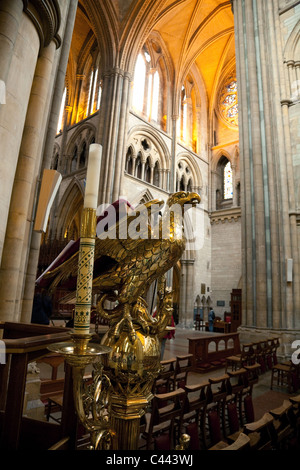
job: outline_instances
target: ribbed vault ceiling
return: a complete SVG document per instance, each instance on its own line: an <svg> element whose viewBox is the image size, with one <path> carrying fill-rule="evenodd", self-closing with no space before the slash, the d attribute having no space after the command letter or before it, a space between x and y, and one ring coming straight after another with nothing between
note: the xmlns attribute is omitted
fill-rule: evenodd
<svg viewBox="0 0 300 470"><path fill-rule="evenodd" d="M72 61L79 63L86 51L87 44L91 44L90 37L91 31L95 35L102 56L107 67L127 65L132 67L139 49L152 31L158 32L165 43L174 66L175 74L175 85L179 86L191 69L196 66L203 80L209 102L213 101L220 80L226 70L232 68L235 62L234 23L230 0L84 0L80 0L72 46Z"/></svg>

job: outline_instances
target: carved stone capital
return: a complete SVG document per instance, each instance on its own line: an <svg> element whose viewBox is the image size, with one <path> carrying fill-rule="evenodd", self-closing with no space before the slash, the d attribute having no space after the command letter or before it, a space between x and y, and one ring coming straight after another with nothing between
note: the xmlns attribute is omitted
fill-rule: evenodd
<svg viewBox="0 0 300 470"><path fill-rule="evenodd" d="M46 47L50 44L52 40L56 43L57 49L61 44L61 39L58 33L61 21L61 14L60 7L57 0L23 0L23 10L29 17L36 27L40 40L41 48Z"/></svg>

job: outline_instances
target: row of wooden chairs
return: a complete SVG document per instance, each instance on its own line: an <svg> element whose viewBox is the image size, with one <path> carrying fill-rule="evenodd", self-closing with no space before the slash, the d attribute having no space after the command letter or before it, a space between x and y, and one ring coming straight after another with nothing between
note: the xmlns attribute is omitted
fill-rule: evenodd
<svg viewBox="0 0 300 470"><path fill-rule="evenodd" d="M188 450L298 450L300 446L300 395L284 401L281 406L266 413L259 419L255 421L255 417L252 398L252 386L249 382L247 372L240 371L238 375L230 376L226 375L210 379L204 383L186 386L164 394L156 394L152 402L152 407L145 418L140 447L152 450L174 450L182 434L187 434L190 438ZM239 412L239 400L243 402L243 413Z"/></svg>
<svg viewBox="0 0 300 470"><path fill-rule="evenodd" d="M246 365L260 364L260 372L263 373L267 371L272 369L272 367L278 363L277 352L280 345L279 338L275 337L259 341L243 344L242 347L241 353L237 355L227 357L226 360L225 369L226 373L228 369L236 370Z"/></svg>
<svg viewBox="0 0 300 470"><path fill-rule="evenodd" d="M164 393L168 392L184 387L187 382L188 375L192 368L192 362L193 354L187 354L185 355L179 355L170 359L161 361L161 370L153 386L153 393Z"/></svg>
<svg viewBox="0 0 300 470"><path fill-rule="evenodd" d="M254 421L254 414L252 398L252 389L258 378L252 370L242 369L215 378L211 378L206 382L193 385L186 384L182 387L177 388L165 393L156 393L151 403L151 407L143 418L141 429L141 448L161 450L173 450L181 434L188 434L190 438L190 450L207 449L219 441L221 437L238 431L245 423Z"/></svg>
<svg viewBox="0 0 300 470"><path fill-rule="evenodd" d="M221 440L209 450L299 450L300 446L300 395L285 400L281 406L266 413L258 420L244 425L242 431L227 437L227 440Z"/></svg>

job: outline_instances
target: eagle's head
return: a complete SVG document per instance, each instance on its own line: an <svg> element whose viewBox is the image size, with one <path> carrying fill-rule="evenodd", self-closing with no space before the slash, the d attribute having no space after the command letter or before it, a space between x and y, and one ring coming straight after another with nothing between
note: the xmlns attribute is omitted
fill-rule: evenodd
<svg viewBox="0 0 300 470"><path fill-rule="evenodd" d="M199 194L194 192L189 192L181 191L173 194L169 197L167 201L167 205L170 207L175 204L179 204L182 208L186 205L191 205L189 206L194 207L201 202L201 198Z"/></svg>

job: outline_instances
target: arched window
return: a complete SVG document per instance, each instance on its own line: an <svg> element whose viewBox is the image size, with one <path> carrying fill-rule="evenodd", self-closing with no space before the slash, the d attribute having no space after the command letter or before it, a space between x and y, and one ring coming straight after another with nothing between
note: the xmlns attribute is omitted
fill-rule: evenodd
<svg viewBox="0 0 300 470"><path fill-rule="evenodd" d="M232 204L233 200L233 180L232 169L231 164L227 157L223 155L220 159L217 166L216 176L216 209L221 209L228 206Z"/></svg>
<svg viewBox="0 0 300 470"><path fill-rule="evenodd" d="M87 101L86 116L89 116L90 112L90 108L92 96L93 85L94 71L92 70L91 72L89 84L88 98Z"/></svg>
<svg viewBox="0 0 300 470"><path fill-rule="evenodd" d="M130 147L127 152L126 159L126 168L125 168L127 173L131 175L132 175L133 171L133 166L132 151Z"/></svg>
<svg viewBox="0 0 300 470"><path fill-rule="evenodd" d="M141 179L142 175L142 163L140 154L138 154L136 161L135 172L135 176L140 179Z"/></svg>
<svg viewBox="0 0 300 470"><path fill-rule="evenodd" d="M60 110L58 123L57 130L57 134L58 134L62 131L63 125L63 121L65 109L66 99L67 94L67 90L65 87L64 91L61 104Z"/></svg>
<svg viewBox="0 0 300 470"><path fill-rule="evenodd" d="M155 186L159 186L160 184L160 176L159 165L158 160L155 164L153 174L153 183Z"/></svg>
<svg viewBox="0 0 300 470"><path fill-rule="evenodd" d="M144 134L136 134L131 138L131 142L127 149L125 161L125 172L152 185L165 188L167 185L167 179L162 169L162 160L161 151L154 141Z"/></svg>
<svg viewBox="0 0 300 470"><path fill-rule="evenodd" d="M101 109L100 108L101 99L102 93L102 86L100 83L98 90L97 105L97 110Z"/></svg>
<svg viewBox="0 0 300 470"><path fill-rule="evenodd" d="M223 196L224 200L232 199L233 195L233 194L232 171L230 161L228 161L224 167L223 174Z"/></svg>
<svg viewBox="0 0 300 470"><path fill-rule="evenodd" d="M153 64L149 53L145 45L142 52L138 55L135 67L132 98L132 106L135 111L142 114L149 121L155 122L165 128L166 122L166 115L163 121L163 92L161 84L162 72L160 62Z"/></svg>
<svg viewBox="0 0 300 470"><path fill-rule="evenodd" d="M135 68L134 76L133 99L132 106L138 111L143 112L144 106L144 95L145 87L146 71L146 67L145 60L142 54L139 54L137 60Z"/></svg>
<svg viewBox="0 0 300 470"><path fill-rule="evenodd" d="M144 180L149 183L151 182L151 168L149 160L149 158L147 158L145 165L145 169Z"/></svg>
<svg viewBox="0 0 300 470"><path fill-rule="evenodd" d="M176 183L176 190L179 191L190 191L193 186L193 179L191 173L191 171L187 162L183 160L182 160L180 161L179 161L177 166Z"/></svg>
<svg viewBox="0 0 300 470"><path fill-rule="evenodd" d="M149 81L151 77L151 86L149 82L148 99L148 103L147 104L149 120L158 121L158 108L159 100L160 82L158 70L154 73L153 80L151 75L150 74Z"/></svg>
<svg viewBox="0 0 300 470"><path fill-rule="evenodd" d="M96 98L96 93L98 78L98 67L95 71L93 78L92 90L91 103L91 114L92 114L97 110L96 107L95 96Z"/></svg>
<svg viewBox="0 0 300 470"><path fill-rule="evenodd" d="M238 105L237 82L235 74L230 74L223 83L220 89L219 94L218 112L221 117L227 125L235 129L239 128L238 127Z"/></svg>

